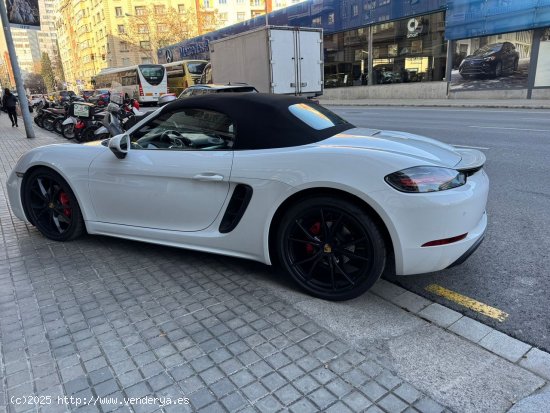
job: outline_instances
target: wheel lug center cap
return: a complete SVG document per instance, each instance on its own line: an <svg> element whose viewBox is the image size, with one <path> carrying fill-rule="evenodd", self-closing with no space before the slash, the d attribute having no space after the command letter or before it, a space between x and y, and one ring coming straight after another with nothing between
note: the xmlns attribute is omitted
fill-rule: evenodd
<svg viewBox="0 0 550 413"><path fill-rule="evenodd" d="M326 243L323 248L324 253L328 253L327 254L332 252L332 248L330 244Z"/></svg>
<svg viewBox="0 0 550 413"><path fill-rule="evenodd" d="M55 207L53 202L50 202L48 205L48 206L50 209L54 209L54 207Z"/></svg>

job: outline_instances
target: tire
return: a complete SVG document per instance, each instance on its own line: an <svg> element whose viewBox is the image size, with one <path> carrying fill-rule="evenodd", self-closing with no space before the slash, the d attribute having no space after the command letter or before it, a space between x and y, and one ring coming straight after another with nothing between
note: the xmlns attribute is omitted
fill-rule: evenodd
<svg viewBox="0 0 550 413"><path fill-rule="evenodd" d="M26 215L31 223L47 238L57 241L70 241L82 235L85 231L83 217L75 195L65 180L56 172L47 168L40 168L32 171L25 181L22 193L22 200Z"/></svg>
<svg viewBox="0 0 550 413"><path fill-rule="evenodd" d="M378 226L365 211L353 203L343 200L322 196L316 196L291 206L283 217L278 228L276 242L278 257L281 264L299 286L312 296L332 301L341 301L358 297L371 288L383 272L386 262L386 250L384 240Z"/></svg>
<svg viewBox="0 0 550 413"><path fill-rule="evenodd" d="M93 141L98 139L94 133L94 132L102 126L99 125L91 125L87 127L82 131L80 142L88 142Z"/></svg>
<svg viewBox="0 0 550 413"><path fill-rule="evenodd" d="M43 128L48 131L53 131L55 119L54 118L50 116L46 116L43 120Z"/></svg>
<svg viewBox="0 0 550 413"><path fill-rule="evenodd" d="M512 71L514 73L518 71L519 65L519 59L516 59L514 62L514 63Z"/></svg>
<svg viewBox="0 0 550 413"><path fill-rule="evenodd" d="M63 125L62 126L61 132L64 138L69 139L74 139L76 134L75 132L74 123L69 123L71 124Z"/></svg>
<svg viewBox="0 0 550 413"><path fill-rule="evenodd" d="M496 63L494 71L494 77L498 77L502 76L502 61L501 63L500 61Z"/></svg>
<svg viewBox="0 0 550 413"><path fill-rule="evenodd" d="M64 120L63 118L59 118L54 121L53 127L53 131L59 134L62 134L62 123Z"/></svg>
<svg viewBox="0 0 550 413"><path fill-rule="evenodd" d="M41 128L43 128L43 115L38 115L34 117L34 120L35 124Z"/></svg>

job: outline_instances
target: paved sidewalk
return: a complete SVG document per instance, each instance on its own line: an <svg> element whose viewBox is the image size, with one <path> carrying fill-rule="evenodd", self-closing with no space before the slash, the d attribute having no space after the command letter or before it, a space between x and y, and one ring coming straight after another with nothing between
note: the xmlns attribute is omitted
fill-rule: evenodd
<svg viewBox="0 0 550 413"><path fill-rule="evenodd" d="M347 106L400 106L423 107L445 107L468 108L498 108L521 109L550 109L550 100L538 100L516 99L504 100L484 99L486 100L478 99L352 99L348 100L340 99L324 99L320 96L320 104L330 106L330 105Z"/></svg>
<svg viewBox="0 0 550 413"><path fill-rule="evenodd" d="M50 241L12 215L6 200L5 179L20 155L32 147L67 140L40 130L34 140L26 139L21 131L7 127L7 117L0 116L0 412L190 412L371 412L505 412L517 402L517 412L535 412L533 405L547 406L546 393L534 394L540 389L547 389L550 372L547 355L448 309L382 280L364 297L344 303L329 303L301 294L282 274L265 266L248 261L92 235L64 245Z"/></svg>

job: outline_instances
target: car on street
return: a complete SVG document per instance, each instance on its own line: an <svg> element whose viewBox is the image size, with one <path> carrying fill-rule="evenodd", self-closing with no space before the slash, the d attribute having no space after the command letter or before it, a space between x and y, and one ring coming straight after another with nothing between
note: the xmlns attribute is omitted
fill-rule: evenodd
<svg viewBox="0 0 550 413"><path fill-rule="evenodd" d="M85 145L70 144L43 146L29 151L20 158L7 181L9 202L16 217L32 224L47 238L58 241L71 241L87 232L250 259L267 264L279 263L306 292L329 301L351 299L369 290L386 268L402 276L441 270L462 263L482 242L487 225L486 204L490 182L484 170L485 156L479 150L453 147L429 138L402 132L359 128L325 108L300 97L254 93L220 93L180 99L163 106L123 134Z"/></svg>
<svg viewBox="0 0 550 413"><path fill-rule="evenodd" d="M107 106L110 102L110 93L109 89L96 89L93 95L88 98L88 101L97 105L98 106Z"/></svg>
<svg viewBox="0 0 550 413"><path fill-rule="evenodd" d="M65 90L61 90L63 91L57 91L52 93L50 97L55 102L60 104L69 102L77 97L76 93L73 91Z"/></svg>
<svg viewBox="0 0 550 413"><path fill-rule="evenodd" d="M198 84L191 86L183 91L178 97L178 99L207 94L216 93L258 93L257 89L247 84L241 83L237 83L233 84Z"/></svg>
<svg viewBox="0 0 550 413"><path fill-rule="evenodd" d="M500 43L494 43L486 45L476 50L473 54L468 56L463 59L459 66L459 72L462 77L466 79L484 77L499 77L507 74L511 74L518 70L519 60L519 54L514 45L510 42L504 42Z"/></svg>

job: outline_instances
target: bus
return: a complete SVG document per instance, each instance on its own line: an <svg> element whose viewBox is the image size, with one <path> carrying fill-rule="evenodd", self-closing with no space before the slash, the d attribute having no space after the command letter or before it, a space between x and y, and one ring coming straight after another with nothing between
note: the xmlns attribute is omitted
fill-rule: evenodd
<svg viewBox="0 0 550 413"><path fill-rule="evenodd" d="M163 65L155 64L142 64L134 66L104 69L95 76L92 82L96 89L105 88L109 89L111 94L111 100L117 103L122 103L122 99L132 98L136 99L140 104L157 103L159 97L167 93L167 79L166 70Z"/></svg>
<svg viewBox="0 0 550 413"><path fill-rule="evenodd" d="M208 62L203 60L185 60L163 64L166 69L167 74L168 90L169 93L173 93L177 96L185 89L195 84L199 83L200 78L204 68Z"/></svg>

